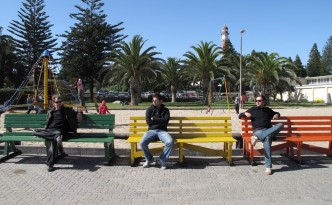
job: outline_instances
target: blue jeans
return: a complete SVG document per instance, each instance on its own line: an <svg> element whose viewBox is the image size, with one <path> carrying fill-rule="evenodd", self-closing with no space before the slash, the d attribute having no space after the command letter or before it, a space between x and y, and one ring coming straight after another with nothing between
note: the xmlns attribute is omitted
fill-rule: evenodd
<svg viewBox="0 0 332 205"><path fill-rule="evenodd" d="M163 142L165 146L164 147L163 151L160 156L160 158L163 162L167 163L166 162L169 157L173 147L174 143L173 139L170 134L165 131L161 130L148 130L143 136L140 142L140 145L144 153L145 157L145 159L150 161L153 157L148 147L149 143L159 140Z"/></svg>
<svg viewBox="0 0 332 205"><path fill-rule="evenodd" d="M271 150L272 138L284 128L284 125L281 123L279 123L270 128L261 128L255 129L253 133L259 140L263 142L264 147L265 165L268 168L272 168Z"/></svg>

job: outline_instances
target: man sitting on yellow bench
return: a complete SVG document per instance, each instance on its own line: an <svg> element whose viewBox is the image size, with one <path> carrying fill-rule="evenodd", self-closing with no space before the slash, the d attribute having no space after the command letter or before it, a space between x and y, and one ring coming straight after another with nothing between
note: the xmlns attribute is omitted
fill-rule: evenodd
<svg viewBox="0 0 332 205"><path fill-rule="evenodd" d="M140 142L141 147L144 153L146 161L143 165L143 168L148 168L155 161L148 147L149 143L158 140L162 141L165 145L163 151L160 156L157 162L163 170L166 169L166 164L172 150L173 144L174 146L174 141L170 134L167 131L167 127L170 117L170 113L168 107L167 109L163 103L163 97L157 92L153 97L152 104L146 111L146 121L149 127L147 132L143 136Z"/></svg>

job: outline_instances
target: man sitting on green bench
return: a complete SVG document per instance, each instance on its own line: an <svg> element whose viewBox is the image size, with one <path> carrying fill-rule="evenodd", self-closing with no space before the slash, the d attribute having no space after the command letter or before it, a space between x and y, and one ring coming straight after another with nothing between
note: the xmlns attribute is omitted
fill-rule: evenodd
<svg viewBox="0 0 332 205"><path fill-rule="evenodd" d="M77 124L76 115L75 111L73 109L64 107L61 97L53 97L53 110L48 111L47 115L46 124L46 129L37 129L34 131L34 135L45 139L48 146L47 156L47 160L46 162L48 166L48 171L51 172L55 170L54 165L55 161L68 155L63 152L62 138L66 133L71 132L76 132L77 128Z"/></svg>

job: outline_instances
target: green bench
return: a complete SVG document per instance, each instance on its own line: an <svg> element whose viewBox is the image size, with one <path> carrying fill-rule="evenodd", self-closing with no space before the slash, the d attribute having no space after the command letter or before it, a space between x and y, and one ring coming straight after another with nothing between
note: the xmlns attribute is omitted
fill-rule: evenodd
<svg viewBox="0 0 332 205"><path fill-rule="evenodd" d="M110 165L111 161L115 156L114 143L114 134L112 131L115 125L115 116L112 114L103 115L93 114L89 114L87 115L83 115L82 121L78 123L78 134L71 135L63 138L63 142L88 143L104 143L104 150L105 160L104 165ZM5 156L0 159L0 163L12 157L22 153L15 145L18 142L24 141L41 142L45 142L44 138L40 138L33 136L32 131L37 128L44 128L46 120L46 114L6 114L4 117L4 125L5 131L2 137L0 137L0 142L4 142L3 155Z"/></svg>

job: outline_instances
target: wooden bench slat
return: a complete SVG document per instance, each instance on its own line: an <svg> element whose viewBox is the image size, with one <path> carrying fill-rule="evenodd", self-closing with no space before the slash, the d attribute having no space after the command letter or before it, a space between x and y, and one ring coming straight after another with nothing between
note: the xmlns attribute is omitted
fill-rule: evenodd
<svg viewBox="0 0 332 205"><path fill-rule="evenodd" d="M171 117L171 120L231 120L231 117L229 116L183 116L179 117ZM141 120L145 121L145 116L130 116L130 120Z"/></svg>
<svg viewBox="0 0 332 205"><path fill-rule="evenodd" d="M184 133L188 132L192 133L193 132L200 132L204 133L211 132L223 132L221 133L228 132L232 132L232 130L229 126L229 128L195 128L176 128L170 127L172 128L168 128L168 132L180 132ZM133 127L129 128L129 131L135 133L139 132L142 133L146 132L148 129L148 127L132 128Z"/></svg>

